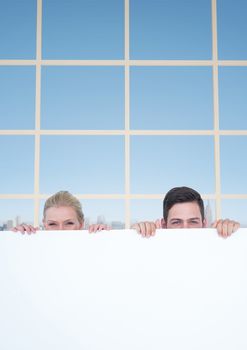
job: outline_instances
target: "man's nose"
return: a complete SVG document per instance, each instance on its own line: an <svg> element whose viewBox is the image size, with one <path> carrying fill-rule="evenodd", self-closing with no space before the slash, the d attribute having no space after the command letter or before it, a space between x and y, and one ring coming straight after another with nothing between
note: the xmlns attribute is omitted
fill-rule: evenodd
<svg viewBox="0 0 247 350"><path fill-rule="evenodd" d="M189 223L185 222L183 222L182 227L185 228L190 228L190 227Z"/></svg>

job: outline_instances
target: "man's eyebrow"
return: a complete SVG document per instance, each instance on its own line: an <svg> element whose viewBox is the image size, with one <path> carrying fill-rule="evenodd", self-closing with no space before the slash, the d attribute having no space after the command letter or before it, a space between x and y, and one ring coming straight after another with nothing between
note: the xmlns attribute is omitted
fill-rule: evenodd
<svg viewBox="0 0 247 350"><path fill-rule="evenodd" d="M186 220L199 220L202 218L198 217L191 217ZM177 220L182 221L185 219L179 218L173 217L175 218L171 218L170 221Z"/></svg>

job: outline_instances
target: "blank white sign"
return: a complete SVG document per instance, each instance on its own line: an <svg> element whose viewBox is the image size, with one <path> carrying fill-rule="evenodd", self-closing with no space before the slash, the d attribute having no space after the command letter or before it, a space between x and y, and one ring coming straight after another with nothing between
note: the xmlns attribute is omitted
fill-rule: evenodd
<svg viewBox="0 0 247 350"><path fill-rule="evenodd" d="M106 231L91 235L86 231L67 231L40 232L31 236L8 232L0 232L0 349L5 350L133 350L179 350L183 349L194 350L247 350L247 229L241 229L226 240L219 237L214 229L195 229L191 230L158 230L154 238L144 239L132 230Z"/></svg>

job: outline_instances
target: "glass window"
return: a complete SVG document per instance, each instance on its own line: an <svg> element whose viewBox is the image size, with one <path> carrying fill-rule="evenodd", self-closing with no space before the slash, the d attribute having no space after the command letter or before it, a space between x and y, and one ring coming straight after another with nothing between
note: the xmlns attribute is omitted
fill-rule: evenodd
<svg viewBox="0 0 247 350"><path fill-rule="evenodd" d="M36 15L37 10L36 7L36 0L0 0L0 43L1 41L0 50L0 59L35 59L36 55Z"/></svg>
<svg viewBox="0 0 247 350"><path fill-rule="evenodd" d="M124 143L123 137L119 136L43 136L41 140L41 152L40 179L41 183L40 187L42 193L53 193L62 190L67 190L76 193L123 193L124 189Z"/></svg>
<svg viewBox="0 0 247 350"><path fill-rule="evenodd" d="M81 200L84 213L85 217L85 225L86 229L90 224L100 223L110 225L114 229L121 229L125 228L124 204L124 200L104 200L106 199L98 200L94 200L84 199L86 200Z"/></svg>
<svg viewBox="0 0 247 350"><path fill-rule="evenodd" d="M134 224L138 222L145 221L154 221L158 219L162 218L162 206L163 200L161 199L135 199L131 200L131 224Z"/></svg>
<svg viewBox="0 0 247 350"><path fill-rule="evenodd" d="M43 129L123 129L124 125L124 72L122 67L43 67L42 72L42 95L41 118L41 125Z"/></svg>
<svg viewBox="0 0 247 350"><path fill-rule="evenodd" d="M216 205L215 200L209 199L211 200L204 200L205 216L205 217L207 221L207 225L209 228L214 221L215 221L216 217Z"/></svg>
<svg viewBox="0 0 247 350"><path fill-rule="evenodd" d="M220 145L221 149L221 178L222 192L231 194L247 194L247 186L246 182L247 174L247 164L245 160L246 158L247 140L247 136L222 136Z"/></svg>
<svg viewBox="0 0 247 350"><path fill-rule="evenodd" d="M212 72L210 67L133 67L131 70L131 98L130 102L131 110L131 128L136 129L213 129L212 82Z"/></svg>
<svg viewBox="0 0 247 350"><path fill-rule="evenodd" d="M247 199L225 199L223 200L222 201L222 218L229 218L231 219L239 222L241 227L247 227Z"/></svg>
<svg viewBox="0 0 247 350"><path fill-rule="evenodd" d="M0 200L0 231L3 230L9 230L13 227L23 223L33 224L34 211L33 200L28 200L20 199L22 200L8 199Z"/></svg>
<svg viewBox="0 0 247 350"><path fill-rule="evenodd" d="M34 187L34 138L31 136L0 136L1 161L0 184L0 193L33 193Z"/></svg>
<svg viewBox="0 0 247 350"><path fill-rule="evenodd" d="M0 116L1 114L0 123L0 129L33 129L35 124L35 67L14 67L0 66Z"/></svg>
<svg viewBox="0 0 247 350"><path fill-rule="evenodd" d="M211 59L211 0L192 0L188 1L180 0L168 0L164 1L156 0L130 0L130 49L131 59Z"/></svg>
<svg viewBox="0 0 247 350"><path fill-rule="evenodd" d="M247 23L246 19L247 13L247 4L246 0L217 0L217 13L218 17L217 21L218 27L218 53L219 59L224 60L247 60L247 47L246 43L247 29Z"/></svg>
<svg viewBox="0 0 247 350"><path fill-rule="evenodd" d="M214 148L213 137L207 136L134 136L131 140L131 189L133 193L154 193L166 193L170 188L178 186L188 186L194 188L201 193L214 193L215 188L214 183Z"/></svg>
<svg viewBox="0 0 247 350"><path fill-rule="evenodd" d="M79 0L43 0L43 49L42 51L44 59L123 59L124 51L124 0L87 0L83 1Z"/></svg>
<svg viewBox="0 0 247 350"><path fill-rule="evenodd" d="M220 129L247 129L247 105L246 101L247 81L247 67L219 67L219 97L220 119Z"/></svg>

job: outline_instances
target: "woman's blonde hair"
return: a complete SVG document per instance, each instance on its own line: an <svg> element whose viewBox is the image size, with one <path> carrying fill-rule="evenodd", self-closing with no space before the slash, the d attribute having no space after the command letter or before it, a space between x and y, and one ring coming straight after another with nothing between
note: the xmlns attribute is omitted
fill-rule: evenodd
<svg viewBox="0 0 247 350"><path fill-rule="evenodd" d="M83 214L81 205L80 201L69 192L67 191L59 191L47 199L44 206L43 212L43 216L45 219L45 216L46 210L52 207L59 207L63 206L68 207L72 207L75 211L79 222L82 223L84 222L84 214Z"/></svg>

